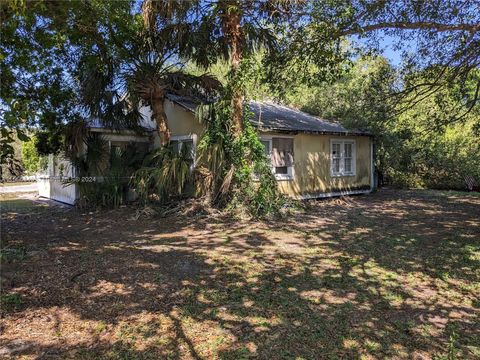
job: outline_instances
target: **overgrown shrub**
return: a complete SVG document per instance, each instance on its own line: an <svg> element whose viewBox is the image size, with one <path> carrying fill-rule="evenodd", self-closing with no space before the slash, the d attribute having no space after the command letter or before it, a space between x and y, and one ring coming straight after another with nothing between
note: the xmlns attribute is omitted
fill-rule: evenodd
<svg viewBox="0 0 480 360"><path fill-rule="evenodd" d="M186 147L183 147L178 154L173 150L171 146L167 146L155 150L146 156L143 162L142 167L135 172L132 180L132 184L140 199L144 202L154 199L164 202L173 197L193 195L193 190L186 191L188 185L191 185L192 180L191 165L192 159Z"/></svg>
<svg viewBox="0 0 480 360"><path fill-rule="evenodd" d="M125 203L130 186L131 177L140 167L145 156L145 151L139 148L133 143L128 144L124 149L115 148L115 151L110 152L108 148L108 142L100 135L96 133L88 133L85 138L86 150L85 154L80 154L71 158L71 160L76 170L76 178L68 181L68 183L75 182L79 188L80 197L78 203L80 207L117 207Z"/></svg>
<svg viewBox="0 0 480 360"><path fill-rule="evenodd" d="M207 177L214 185L209 187L209 197L215 205L232 209L245 208L251 215L260 216L278 213L283 203L283 199L279 193L278 188L263 146L260 141L257 131L250 123L249 118L252 114L246 107L245 111L244 128L240 136L232 136L231 111L229 100L223 100L200 110L198 116L206 122L207 129L198 146L199 156L199 165L211 174Z"/></svg>
<svg viewBox="0 0 480 360"><path fill-rule="evenodd" d="M264 149L257 132L250 123L248 119L251 114L246 108L243 133L239 136L234 136L231 131L231 108L228 100L223 100L216 103L199 108L197 115L205 124L206 130L197 147L197 157L193 171L191 155L186 152L187 147L182 147L180 153L176 153L170 146L155 150L146 157L142 167L135 172L132 185L143 202L155 200L164 203L170 200L185 197L202 197L215 206L231 210L243 209L254 216L260 216L278 213L284 202L278 191L276 182Z"/></svg>

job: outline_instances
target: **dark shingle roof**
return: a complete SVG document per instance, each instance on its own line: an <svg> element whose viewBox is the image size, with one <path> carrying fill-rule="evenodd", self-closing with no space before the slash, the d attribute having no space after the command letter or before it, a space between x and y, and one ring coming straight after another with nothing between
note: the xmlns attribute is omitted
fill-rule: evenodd
<svg viewBox="0 0 480 360"><path fill-rule="evenodd" d="M348 130L338 123L325 120L295 109L270 102L263 102L249 101L249 109L255 114L251 119L252 124L262 130L269 131L296 132L319 133L353 134L360 135L368 135L369 133L365 131L353 130Z"/></svg>
<svg viewBox="0 0 480 360"><path fill-rule="evenodd" d="M369 131L357 130L348 130L339 123L325 120L295 109L270 102L265 102L249 101L248 105L249 109L253 114L250 119L251 123L259 129L265 131L292 132L302 132L306 133L356 135L370 135ZM194 112L199 104L197 101L191 98L168 94L167 98L188 110Z"/></svg>
<svg viewBox="0 0 480 360"><path fill-rule="evenodd" d="M193 98L171 94L167 94L166 97L169 100L181 106L190 111L195 112L196 109L199 104L200 106L200 102Z"/></svg>

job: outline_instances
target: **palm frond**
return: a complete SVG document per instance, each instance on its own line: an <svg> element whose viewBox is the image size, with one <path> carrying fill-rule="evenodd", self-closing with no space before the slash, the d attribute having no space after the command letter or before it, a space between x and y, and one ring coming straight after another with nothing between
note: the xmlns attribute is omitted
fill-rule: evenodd
<svg viewBox="0 0 480 360"><path fill-rule="evenodd" d="M78 120L80 121L75 121L68 124L65 129L65 147L64 151L66 156L70 158L80 155L83 148L84 142L87 135L87 123L82 120Z"/></svg>
<svg viewBox="0 0 480 360"><path fill-rule="evenodd" d="M88 169L88 175L98 176L104 173L108 166L108 143L106 139L101 135L97 133L93 132L89 132L86 137L84 141L87 148L85 156L85 163Z"/></svg>
<svg viewBox="0 0 480 360"><path fill-rule="evenodd" d="M187 185L191 182L192 176L190 168L191 160L191 156L185 148L178 154L168 147L163 147L154 151L146 157L143 166L135 172L132 182L136 190L145 202L151 194L155 194L163 201L173 196L179 196L183 194Z"/></svg>

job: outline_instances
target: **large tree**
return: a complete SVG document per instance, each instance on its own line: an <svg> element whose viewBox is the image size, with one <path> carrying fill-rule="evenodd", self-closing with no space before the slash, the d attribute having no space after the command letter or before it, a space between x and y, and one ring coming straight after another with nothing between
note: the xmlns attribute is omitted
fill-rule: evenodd
<svg viewBox="0 0 480 360"><path fill-rule="evenodd" d="M149 106L152 111L152 118L156 123L162 145L166 145L169 141L170 137L164 106L164 102L167 94L172 93L180 95L186 95L197 98L200 102L213 100L217 95L221 85L219 81L209 74L193 75L183 72L183 66L176 58L176 51L154 33L144 28L141 22L136 21L127 36L116 31L111 31L106 39L102 37L97 42L100 46L84 49L77 71L80 82L81 101L91 115L112 126L121 126L135 128L140 117L138 110L140 106ZM103 48L108 50L102 53Z"/></svg>
<svg viewBox="0 0 480 360"><path fill-rule="evenodd" d="M2 42L0 48L2 77L0 94L2 131L2 160L11 155L11 131L17 131L21 137L25 129L32 126L38 127L48 135L41 137L52 145L43 147L47 151L55 151L64 125L82 119L94 117L104 122L107 126L136 128L140 119L138 105L150 106L163 143L169 142L163 106L165 95L168 91L187 94L206 98L220 85L214 78L206 76L191 76L184 74L173 47L145 29L135 1L111 1L87 0L70 2L42 1L7 1L1 3L1 24Z"/></svg>
<svg viewBox="0 0 480 360"><path fill-rule="evenodd" d="M298 2L273 0L262 1L258 0L224 0L206 1L194 0L190 1L150 0L145 0L143 4L143 11L145 22L148 28L157 33L160 38L169 39L171 44L177 47L179 55L185 59L189 59L206 68L220 59L227 60L230 65L230 92L227 96L231 97L233 132L237 137L243 131L243 92L236 79L239 75L239 70L243 58L250 55L261 46L268 51L273 49L277 46L274 26L286 21L289 14L293 14Z"/></svg>
<svg viewBox="0 0 480 360"><path fill-rule="evenodd" d="M336 2L317 0L304 12L305 23L289 36L292 40L289 47L290 55L308 61L315 58L316 53L323 48L325 41L333 37L340 39L359 40L364 51L381 50L385 44L383 40L386 35L396 50L400 53L403 60L403 80L398 99L405 105L405 110L456 82L464 95L458 107L467 109L451 121L458 121L480 103L480 82L474 80L474 91L471 90L474 71L480 67L480 2L459 0L438 1L430 0L346 0ZM420 71L428 71L429 75L424 82L410 81L411 77Z"/></svg>
<svg viewBox="0 0 480 360"><path fill-rule="evenodd" d="M78 67L86 48L96 48L104 53L110 51L101 40L103 35L112 27L125 33L133 2L76 1L72 2L44 1L21 1L7 0L0 3L1 28L0 63L1 70L0 103L2 134L1 152L9 153L9 139L5 136L15 131L25 140L25 130L31 127L36 127L43 131L43 139L49 143L44 147L46 151L55 151L60 143L61 133L64 125L89 116L79 100L80 85L78 76ZM104 58L98 57L97 64L101 62Z"/></svg>

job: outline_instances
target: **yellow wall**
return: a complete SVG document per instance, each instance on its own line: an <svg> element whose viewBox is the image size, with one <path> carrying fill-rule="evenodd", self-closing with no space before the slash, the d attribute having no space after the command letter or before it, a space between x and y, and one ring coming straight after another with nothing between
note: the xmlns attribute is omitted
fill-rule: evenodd
<svg viewBox="0 0 480 360"><path fill-rule="evenodd" d="M165 103L165 112L167 116L168 122L168 126L171 132L171 136L176 136L191 135L196 134L199 136L203 133L204 129L203 125L198 121L193 113L176 104L172 102L167 100Z"/></svg>
<svg viewBox="0 0 480 360"><path fill-rule="evenodd" d="M339 136L299 134L293 136L294 140L294 180L279 180L278 184L281 192L292 197L313 196L324 193L343 191L351 191L359 189L368 189L371 183L371 139L366 136ZM356 176L331 177L330 170L330 139L350 139L355 140L356 156ZM205 129L195 117L193 113L170 101L165 101L165 109L168 120L168 125L172 136L196 135L199 140ZM281 134L267 133L260 135L273 136L286 136Z"/></svg>
<svg viewBox="0 0 480 360"><path fill-rule="evenodd" d="M187 110L181 106L169 100L165 100L164 104L164 108L167 118L167 124L172 136L180 136L197 135L196 139L200 138L204 131L204 127L196 118L193 112ZM154 131L154 148L158 148L161 146L158 132Z"/></svg>
<svg viewBox="0 0 480 360"><path fill-rule="evenodd" d="M344 191L350 191L369 188L371 181L371 165L370 154L371 138L364 136L339 136L319 135L299 134L294 136L294 180L281 180L277 182L282 193L295 197L304 196L314 196L320 193L326 193ZM355 140L356 156L356 176L350 176L332 177L330 171L330 139ZM277 136L275 134L267 133L261 135L272 136ZM277 134L278 137L283 135Z"/></svg>

